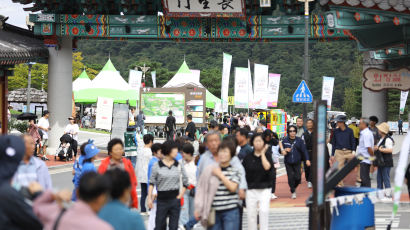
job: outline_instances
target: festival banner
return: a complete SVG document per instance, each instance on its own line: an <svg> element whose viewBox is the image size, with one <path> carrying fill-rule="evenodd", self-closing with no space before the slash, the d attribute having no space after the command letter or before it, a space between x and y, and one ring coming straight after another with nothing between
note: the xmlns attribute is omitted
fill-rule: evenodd
<svg viewBox="0 0 410 230"><path fill-rule="evenodd" d="M253 101L254 109L267 109L267 105L268 87L267 89L268 83L268 75L269 69L268 65L256 64L255 63L254 72L254 99Z"/></svg>
<svg viewBox="0 0 410 230"><path fill-rule="evenodd" d="M410 133L407 133L406 137L405 138L402 143L398 164L396 167L395 173L393 195L394 198L393 203L393 209L391 218L389 226L390 224L390 228L396 215L399 207L401 195L401 192L405 177L407 164L410 150Z"/></svg>
<svg viewBox="0 0 410 230"><path fill-rule="evenodd" d="M408 96L409 91L401 91L400 104L400 114L404 114L404 111Z"/></svg>
<svg viewBox="0 0 410 230"><path fill-rule="evenodd" d="M324 76L323 78L322 91L322 100L326 100L327 102L327 110L330 110L331 108L332 97L334 85L334 78L332 77L328 77Z"/></svg>
<svg viewBox="0 0 410 230"><path fill-rule="evenodd" d="M228 53L223 53L223 64L222 79L221 90L222 110L224 112L228 112L228 100L229 82L230 74L232 58L232 55L226 54Z"/></svg>
<svg viewBox="0 0 410 230"><path fill-rule="evenodd" d="M235 102L235 108L247 108L248 104L248 69L246 68L236 67L235 70L235 85L234 94L235 99L234 104Z"/></svg>
<svg viewBox="0 0 410 230"><path fill-rule="evenodd" d="M138 91L139 92L141 86L142 72L140 71L130 69L129 73L129 77L128 82L132 89L134 89Z"/></svg>
<svg viewBox="0 0 410 230"><path fill-rule="evenodd" d="M268 95L268 107L277 107L279 92L280 79L281 75L279 74L269 73Z"/></svg>
<svg viewBox="0 0 410 230"><path fill-rule="evenodd" d="M102 129L111 131L112 125L113 103L113 99L111 98L98 97L97 100L96 120L96 128L98 129Z"/></svg>
<svg viewBox="0 0 410 230"><path fill-rule="evenodd" d="M254 99L253 88L252 83L251 72L251 68L249 58L248 60L248 94L249 92L248 101L248 108L253 109L254 107L253 101Z"/></svg>
<svg viewBox="0 0 410 230"><path fill-rule="evenodd" d="M151 75L153 84L153 88L156 88L156 71L151 71Z"/></svg>

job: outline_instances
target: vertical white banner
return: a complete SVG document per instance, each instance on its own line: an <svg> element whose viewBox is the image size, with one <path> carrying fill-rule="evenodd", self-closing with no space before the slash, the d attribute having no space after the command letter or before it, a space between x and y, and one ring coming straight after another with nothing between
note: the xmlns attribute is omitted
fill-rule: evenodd
<svg viewBox="0 0 410 230"><path fill-rule="evenodd" d="M248 108L253 109L254 107L253 101L254 99L253 90L251 74L251 68L249 58L248 61L248 96L249 94L248 99Z"/></svg>
<svg viewBox="0 0 410 230"><path fill-rule="evenodd" d="M281 75L279 74L269 73L268 95L268 107L277 107L279 93L280 79Z"/></svg>
<svg viewBox="0 0 410 230"><path fill-rule="evenodd" d="M156 88L156 71L151 71L151 75L153 84L153 88Z"/></svg>
<svg viewBox="0 0 410 230"><path fill-rule="evenodd" d="M229 83L230 71L231 69L232 55L231 55L224 53L223 54L223 64L222 77L221 92L222 108L223 112L228 112L228 99Z"/></svg>
<svg viewBox="0 0 410 230"><path fill-rule="evenodd" d="M96 128L98 129L102 129L111 131L113 107L113 99L111 98L98 97L97 100L96 120Z"/></svg>
<svg viewBox="0 0 410 230"><path fill-rule="evenodd" d="M334 78L332 77L328 77L324 76L323 78L322 91L322 100L326 100L327 102L327 110L330 110L331 108L332 97L334 85Z"/></svg>
<svg viewBox="0 0 410 230"><path fill-rule="evenodd" d="M129 77L128 82L132 89L134 89L138 91L139 92L141 85L142 73L141 71L133 70L130 69L129 73Z"/></svg>
<svg viewBox="0 0 410 230"><path fill-rule="evenodd" d="M248 69L246 68L236 67L235 70L235 86L234 90L235 104L235 108L247 108L248 104Z"/></svg>
<svg viewBox="0 0 410 230"><path fill-rule="evenodd" d="M408 96L409 91L401 91L400 104L400 114L404 114L404 111Z"/></svg>
<svg viewBox="0 0 410 230"><path fill-rule="evenodd" d="M253 101L255 110L256 109L267 109L267 93L269 68L268 65L256 64L255 63L254 76L254 99Z"/></svg>

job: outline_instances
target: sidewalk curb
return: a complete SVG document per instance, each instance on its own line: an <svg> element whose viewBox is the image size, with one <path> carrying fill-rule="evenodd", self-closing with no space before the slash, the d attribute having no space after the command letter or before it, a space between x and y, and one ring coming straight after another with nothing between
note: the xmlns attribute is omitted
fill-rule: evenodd
<svg viewBox="0 0 410 230"><path fill-rule="evenodd" d="M62 169L71 168L73 167L73 163L68 163L66 164L53 166L49 166L48 169L49 170L55 170ZM102 160L103 159L98 159L100 160L96 160L95 159L94 164L100 164Z"/></svg>
<svg viewBox="0 0 410 230"><path fill-rule="evenodd" d="M69 163L59 165L51 166L47 166L48 170L56 170L60 169L71 168L73 164L73 162L69 162ZM98 159L93 162L96 164L100 164L100 162L105 158L100 158L102 159ZM99 154L107 154L107 151L106 150L102 150Z"/></svg>

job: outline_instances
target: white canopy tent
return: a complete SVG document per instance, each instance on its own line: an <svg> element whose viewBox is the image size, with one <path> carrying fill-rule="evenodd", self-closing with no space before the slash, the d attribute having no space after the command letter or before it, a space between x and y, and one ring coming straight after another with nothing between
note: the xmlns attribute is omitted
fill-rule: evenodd
<svg viewBox="0 0 410 230"><path fill-rule="evenodd" d="M88 76L85 70L83 70L83 71L77 79L72 83L73 91L77 91L91 87L91 82L92 82Z"/></svg>
<svg viewBox="0 0 410 230"><path fill-rule="evenodd" d="M193 85L200 88L205 88L200 82L200 70L190 70L187 64L184 59L184 61L178 71L169 82L166 83L163 87L163 88L167 88L182 87L189 84L189 85ZM209 108L215 109L219 108L221 103L220 99L215 96L206 89L206 107Z"/></svg>

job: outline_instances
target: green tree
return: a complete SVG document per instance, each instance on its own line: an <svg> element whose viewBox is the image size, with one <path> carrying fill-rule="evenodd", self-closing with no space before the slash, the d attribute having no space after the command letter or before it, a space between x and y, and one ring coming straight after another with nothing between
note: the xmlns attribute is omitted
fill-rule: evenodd
<svg viewBox="0 0 410 230"><path fill-rule="evenodd" d="M32 81L31 82L31 88L42 89L47 90L48 86L48 64L35 63L37 64L32 65L31 74ZM14 75L9 78L8 87L9 90L13 90L21 88L26 88L28 84L28 64L20 64L15 66L14 71ZM82 52L74 52L72 56L73 56L72 61L72 65L73 81L81 74L81 72L85 69L91 80L98 74L98 71L92 68L85 66L83 62Z"/></svg>
<svg viewBox="0 0 410 230"><path fill-rule="evenodd" d="M356 57L356 61L350 73L350 78L348 82L348 87L345 88L344 97L344 101L343 108L345 112L346 112L348 116L353 117L351 116L360 117L361 115L361 104L362 81L363 69L362 64L363 60L361 55L357 55Z"/></svg>

